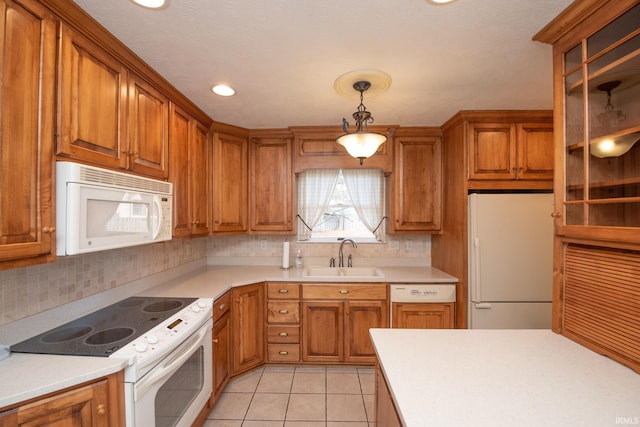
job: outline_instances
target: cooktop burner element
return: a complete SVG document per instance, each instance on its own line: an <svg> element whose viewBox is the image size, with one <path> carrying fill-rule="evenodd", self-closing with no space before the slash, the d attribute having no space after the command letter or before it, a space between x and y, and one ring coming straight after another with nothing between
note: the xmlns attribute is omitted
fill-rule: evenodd
<svg viewBox="0 0 640 427"><path fill-rule="evenodd" d="M91 356L101 356L106 357L140 336L195 301L196 298L133 297L132 297L131 297L31 338L11 346L11 352Z"/></svg>

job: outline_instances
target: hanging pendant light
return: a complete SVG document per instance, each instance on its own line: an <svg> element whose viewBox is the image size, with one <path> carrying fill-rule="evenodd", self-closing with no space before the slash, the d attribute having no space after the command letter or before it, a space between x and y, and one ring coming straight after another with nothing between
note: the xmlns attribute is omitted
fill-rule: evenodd
<svg viewBox="0 0 640 427"><path fill-rule="evenodd" d="M599 134L605 134L603 136L592 138L590 142L590 153L594 156L600 158L618 157L623 155L629 151L640 139L639 133L624 134L620 135L621 123L625 121L627 117L622 111L615 108L611 101L612 95L612 91L620 86L623 81L617 80L613 80L597 85L596 90L607 93L607 102L603 113L597 115L599 126L597 129Z"/></svg>
<svg viewBox="0 0 640 427"><path fill-rule="evenodd" d="M368 127L369 123L373 123L374 119L369 111L367 111L363 103L363 93L371 87L370 82L362 80L363 81L356 81L353 85L354 90L360 92L360 103L353 115L356 127L355 132L349 134L349 123L343 117L342 126L345 134L337 138L336 142L344 147L351 156L360 160L360 165L363 165L363 160L376 153L378 147L386 141L390 134L384 134L373 132L369 132Z"/></svg>

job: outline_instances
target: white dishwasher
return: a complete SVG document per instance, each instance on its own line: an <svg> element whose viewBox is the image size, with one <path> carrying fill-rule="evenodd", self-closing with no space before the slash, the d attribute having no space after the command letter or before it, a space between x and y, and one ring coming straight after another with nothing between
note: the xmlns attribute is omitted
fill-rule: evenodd
<svg viewBox="0 0 640 427"><path fill-rule="evenodd" d="M391 314L390 319L392 328L454 328L456 293L456 284L390 284L390 290Z"/></svg>

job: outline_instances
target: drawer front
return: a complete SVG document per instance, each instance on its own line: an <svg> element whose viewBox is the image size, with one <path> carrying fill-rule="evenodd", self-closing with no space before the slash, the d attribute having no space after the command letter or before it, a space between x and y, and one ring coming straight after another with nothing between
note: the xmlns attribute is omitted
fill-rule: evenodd
<svg viewBox="0 0 640 427"><path fill-rule="evenodd" d="M299 344L268 344L267 353L269 363L270 362L296 362L300 361L300 348Z"/></svg>
<svg viewBox="0 0 640 427"><path fill-rule="evenodd" d="M300 299L300 285L291 283L267 283L267 299Z"/></svg>
<svg viewBox="0 0 640 427"><path fill-rule="evenodd" d="M267 339L268 343L299 343L300 333L300 326L268 325L267 328Z"/></svg>
<svg viewBox="0 0 640 427"><path fill-rule="evenodd" d="M213 309L213 320L214 322L224 314L229 311L231 304L231 291L227 292L221 297L214 302Z"/></svg>
<svg viewBox="0 0 640 427"><path fill-rule="evenodd" d="M267 323L299 323L300 317L300 309L298 301L268 301L267 306Z"/></svg>
<svg viewBox="0 0 640 427"><path fill-rule="evenodd" d="M365 284L361 285L347 284L304 284L302 292L304 300L315 299L348 300L385 300L387 297L387 284Z"/></svg>

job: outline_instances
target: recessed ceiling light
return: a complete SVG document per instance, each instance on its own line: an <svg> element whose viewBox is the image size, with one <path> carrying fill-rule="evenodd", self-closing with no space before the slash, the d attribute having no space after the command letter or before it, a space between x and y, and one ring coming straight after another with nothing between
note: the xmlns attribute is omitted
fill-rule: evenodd
<svg viewBox="0 0 640 427"><path fill-rule="evenodd" d="M165 5L166 1L167 0L131 0L135 3L143 7L153 9L157 9L161 8Z"/></svg>
<svg viewBox="0 0 640 427"><path fill-rule="evenodd" d="M427 2L436 5L442 5L454 2L455 0L427 0Z"/></svg>
<svg viewBox="0 0 640 427"><path fill-rule="evenodd" d="M228 86L223 84L219 84L212 87L212 91L216 94L218 95L227 97L232 96L236 93L234 89Z"/></svg>

